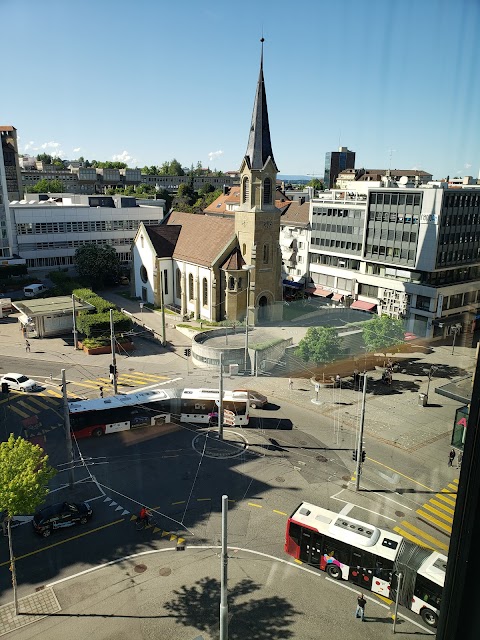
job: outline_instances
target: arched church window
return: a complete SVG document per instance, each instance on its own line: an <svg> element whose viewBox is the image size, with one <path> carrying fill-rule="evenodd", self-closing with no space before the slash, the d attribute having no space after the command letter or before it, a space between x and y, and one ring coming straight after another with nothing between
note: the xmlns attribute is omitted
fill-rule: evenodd
<svg viewBox="0 0 480 640"><path fill-rule="evenodd" d="M242 292L242 279L240 276L238 279L238 291Z"/></svg>
<svg viewBox="0 0 480 640"><path fill-rule="evenodd" d="M228 279L228 286L229 290L233 291L235 288L235 280L233 276L230 276Z"/></svg>
<svg viewBox="0 0 480 640"><path fill-rule="evenodd" d="M193 276L190 272L188 279L188 283L189 299L191 301L193 301L194 297L194 285Z"/></svg>
<svg viewBox="0 0 480 640"><path fill-rule="evenodd" d="M203 278L202 285L202 303L204 307L208 307L208 283L206 278Z"/></svg>
<svg viewBox="0 0 480 640"><path fill-rule="evenodd" d="M248 199L249 195L249 190L250 186L249 184L249 180L246 176L243 181L242 200L243 203L246 203Z"/></svg>
<svg viewBox="0 0 480 640"><path fill-rule="evenodd" d="M244 242L242 245L242 255L245 256L246 254L246 245Z"/></svg>
<svg viewBox="0 0 480 640"><path fill-rule="evenodd" d="M267 177L264 181L263 198L263 204L271 204L272 194L272 184L271 179Z"/></svg>
<svg viewBox="0 0 480 640"><path fill-rule="evenodd" d="M176 297L179 298L181 297L181 271L178 267L176 270Z"/></svg>
<svg viewBox="0 0 480 640"><path fill-rule="evenodd" d="M269 246L270 245L267 244L263 245L263 262L264 264L268 264L269 260Z"/></svg>

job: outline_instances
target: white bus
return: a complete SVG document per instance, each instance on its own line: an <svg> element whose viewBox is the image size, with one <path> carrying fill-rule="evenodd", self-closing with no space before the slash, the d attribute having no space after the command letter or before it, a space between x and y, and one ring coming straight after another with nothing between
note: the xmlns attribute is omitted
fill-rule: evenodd
<svg viewBox="0 0 480 640"><path fill-rule="evenodd" d="M304 502L295 511L288 520L285 541L285 552L299 560L326 571L331 578L351 581L361 588L392 599L396 597L398 573L403 573L400 587L399 602L421 616L425 623L432 627L437 627L441 596L444 583L447 557L409 542L401 536L347 516Z"/></svg>
<svg viewBox="0 0 480 640"><path fill-rule="evenodd" d="M101 436L105 434L128 430L134 427L147 426L171 421L171 415L175 421L187 423L206 424L218 424L217 414L218 410L219 391L212 389L153 389L82 401L69 401L70 426L77 438L93 436ZM247 392L224 391L223 410L230 412L231 420L236 425L247 425L249 421L249 400Z"/></svg>

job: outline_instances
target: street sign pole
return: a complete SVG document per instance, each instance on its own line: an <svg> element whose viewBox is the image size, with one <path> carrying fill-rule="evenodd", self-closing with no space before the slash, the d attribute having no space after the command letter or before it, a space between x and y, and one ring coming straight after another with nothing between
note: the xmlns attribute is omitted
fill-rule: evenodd
<svg viewBox="0 0 480 640"><path fill-rule="evenodd" d="M360 480L362 461L363 437L364 430L365 408L366 395L367 381L367 376L366 371L364 373L362 401L359 435L357 443L357 458L356 473L355 490L358 491L360 487Z"/></svg>
<svg viewBox="0 0 480 640"><path fill-rule="evenodd" d="M223 440L223 423L224 419L223 410L223 352L219 351L219 392L218 415L218 422L219 436L219 440Z"/></svg>
<svg viewBox="0 0 480 640"><path fill-rule="evenodd" d="M228 496L223 494L222 499L222 540L221 563L221 587L220 610L220 640L228 640L228 607L227 592L228 570L227 528Z"/></svg>

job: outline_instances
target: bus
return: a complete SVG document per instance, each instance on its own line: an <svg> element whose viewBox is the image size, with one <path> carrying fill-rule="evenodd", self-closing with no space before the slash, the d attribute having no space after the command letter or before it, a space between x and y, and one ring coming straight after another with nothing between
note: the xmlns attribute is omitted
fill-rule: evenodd
<svg viewBox="0 0 480 640"><path fill-rule="evenodd" d="M181 423L218 424L218 407L219 391L212 389L159 389L139 391L132 393L82 401L68 401L71 432L78 438L94 436L99 437L105 434L114 433L140 427L171 422L171 416ZM249 398L247 392L224 391L223 408L230 413L229 425L232 421L237 426L247 425L249 421Z"/></svg>
<svg viewBox="0 0 480 640"><path fill-rule="evenodd" d="M437 627L441 596L444 584L447 556L419 546L406 540L400 535L384 530L342 514L303 502L287 520L284 551L296 559L325 571L332 579L342 579L354 583L363 590L368 590L395 601L399 582L398 575L403 574L400 583L399 603L420 615L425 623L431 627Z"/></svg>

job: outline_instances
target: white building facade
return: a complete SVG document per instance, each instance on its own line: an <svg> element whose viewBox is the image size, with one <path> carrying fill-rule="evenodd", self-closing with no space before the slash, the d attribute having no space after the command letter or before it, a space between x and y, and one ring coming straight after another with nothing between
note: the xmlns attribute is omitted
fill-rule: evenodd
<svg viewBox="0 0 480 640"><path fill-rule="evenodd" d="M480 316L480 192L479 188L448 189L446 183L433 183L412 189L388 179L381 182L360 184L355 191L331 190L312 200L310 207L311 241L310 246L310 275L316 286L317 295L342 295L352 307L406 319L406 331L421 337L443 336L456 331L473 332L476 315Z"/></svg>

